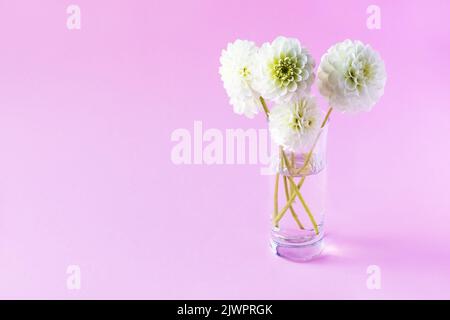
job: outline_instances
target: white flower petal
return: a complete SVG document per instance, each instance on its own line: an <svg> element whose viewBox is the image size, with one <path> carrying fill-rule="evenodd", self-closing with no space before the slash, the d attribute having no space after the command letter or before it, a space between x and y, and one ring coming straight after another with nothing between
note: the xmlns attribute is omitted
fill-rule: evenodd
<svg viewBox="0 0 450 320"><path fill-rule="evenodd" d="M318 71L318 85L320 93L328 99L330 105L343 112L352 112L369 111L384 93L384 88L386 80L386 74L384 64L378 53L373 50L370 46L366 45L359 41L346 40L331 47L321 59Z"/></svg>
<svg viewBox="0 0 450 320"><path fill-rule="evenodd" d="M294 95L295 99L287 103L281 103L272 108L269 118L269 128L272 140L278 145L282 146L287 151L297 152L302 148L307 148L312 145L320 129L322 118L322 114L314 98L307 96L298 97Z"/></svg>
<svg viewBox="0 0 450 320"><path fill-rule="evenodd" d="M308 93L314 80L314 61L306 49L301 46L300 42L296 39L282 37L278 37L271 43L267 43L263 44L259 51L258 60L260 66L254 80L255 86L264 98L271 100L277 103L288 102L295 96ZM281 62L280 57L288 57L287 61ZM278 75L274 73L274 68L279 71Z"/></svg>
<svg viewBox="0 0 450 320"><path fill-rule="evenodd" d="M219 71L226 91L230 99L230 103L233 107L234 112L238 114L242 114L250 118L257 114L260 108L259 94L254 88L254 77L257 70L255 63L258 49L253 42L238 39L234 42L227 45L227 49L222 51L220 59L221 65Z"/></svg>

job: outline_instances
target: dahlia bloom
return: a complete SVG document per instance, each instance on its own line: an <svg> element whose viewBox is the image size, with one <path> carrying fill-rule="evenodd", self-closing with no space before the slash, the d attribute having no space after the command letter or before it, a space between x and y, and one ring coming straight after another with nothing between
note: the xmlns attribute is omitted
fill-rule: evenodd
<svg viewBox="0 0 450 320"><path fill-rule="evenodd" d="M254 90L253 85L255 66L254 65L258 49L253 42L239 39L233 43L229 43L226 50L222 50L220 61L221 65L219 71L231 104L235 113L252 118L258 113L260 107L259 94Z"/></svg>
<svg viewBox="0 0 450 320"><path fill-rule="evenodd" d="M264 43L259 51L258 58L258 69L255 86L264 98L279 103L288 102L292 100L296 100L299 96L309 92L315 76L314 71L315 62L307 50L300 43L297 39L283 37L279 36L271 43Z"/></svg>
<svg viewBox="0 0 450 320"><path fill-rule="evenodd" d="M346 40L335 45L328 49L327 53L322 56L318 71L318 85L320 93L328 99L330 106L342 112L351 112L370 111L373 106L380 98L383 94L386 81L386 75L384 63L377 52L373 50L370 46L358 41Z"/></svg>
<svg viewBox="0 0 450 320"><path fill-rule="evenodd" d="M305 96L288 103L282 103L275 106L271 111L269 119L269 128L272 140L278 145L282 146L287 151L296 152L303 148L311 146L317 136L321 126L322 117L322 113L314 98L309 96Z"/></svg>

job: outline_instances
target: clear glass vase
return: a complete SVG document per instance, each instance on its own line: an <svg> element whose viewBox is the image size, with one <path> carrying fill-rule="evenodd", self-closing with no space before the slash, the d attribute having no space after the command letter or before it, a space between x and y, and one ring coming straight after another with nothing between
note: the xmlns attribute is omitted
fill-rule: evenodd
<svg viewBox="0 0 450 320"><path fill-rule="evenodd" d="M275 177L273 206L271 217L271 248L275 254L296 261L307 261L319 255L323 248L323 229L326 199L326 150L328 125L325 125L319 133L313 145L293 153L286 152L280 149Z"/></svg>

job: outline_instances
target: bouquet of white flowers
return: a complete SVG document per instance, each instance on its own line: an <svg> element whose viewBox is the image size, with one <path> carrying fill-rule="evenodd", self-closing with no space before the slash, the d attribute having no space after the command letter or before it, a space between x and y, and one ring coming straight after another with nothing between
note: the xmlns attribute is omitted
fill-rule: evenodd
<svg viewBox="0 0 450 320"><path fill-rule="evenodd" d="M385 65L376 51L359 41L346 40L331 47L322 57L318 69L317 82L320 93L327 99L329 106L327 112L322 112L315 98L309 92L316 77L314 72L315 61L306 48L296 39L279 36L271 43L264 43L259 49L253 42L241 40L228 44L227 49L222 51L219 71L234 112L252 118L262 110L267 117L271 138L280 150L280 168L276 174L274 199L273 226L275 231L279 230L279 223L289 209L300 231L305 229L293 207L294 200L298 198L309 218L314 235L319 236L320 227L302 194L302 187L314 164L313 153L333 109L346 113L353 113L370 110L383 94L386 80ZM285 206L279 210L278 205L278 189L280 174L283 178L286 200ZM297 165L296 156L302 152L301 165ZM267 101L273 104L270 110Z"/></svg>

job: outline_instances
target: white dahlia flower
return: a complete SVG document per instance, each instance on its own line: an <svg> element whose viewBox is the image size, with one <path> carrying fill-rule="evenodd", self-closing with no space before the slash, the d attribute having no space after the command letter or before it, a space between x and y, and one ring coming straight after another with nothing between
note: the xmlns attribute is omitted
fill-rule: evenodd
<svg viewBox="0 0 450 320"><path fill-rule="evenodd" d="M318 72L318 86L321 94L327 98L331 107L343 112L349 112L370 111L373 106L383 94L386 80L386 75L384 63L377 52L373 50L370 46L358 41L346 40L331 47L322 57Z"/></svg>
<svg viewBox="0 0 450 320"><path fill-rule="evenodd" d="M282 103L277 105L271 110L269 118L269 128L272 140L278 145L282 146L286 151L297 152L312 145L320 130L322 118L322 113L317 104L316 100L313 97L305 96L287 103Z"/></svg>
<svg viewBox="0 0 450 320"><path fill-rule="evenodd" d="M263 44L259 51L258 71L256 81L256 87L264 98L279 103L297 99L301 95L309 92L314 79L314 70L315 62L309 53L306 48L302 47L300 43L297 39L281 37L277 37L272 43L267 43Z"/></svg>
<svg viewBox="0 0 450 320"><path fill-rule="evenodd" d="M226 50L222 50L220 61L221 65L219 71L220 75L229 98L230 103L233 107L235 113L242 114L252 119L258 112L260 107L259 94L253 88L254 71L255 69L254 65L256 56L258 49L253 42L242 40L237 40L233 43L229 43Z"/></svg>

